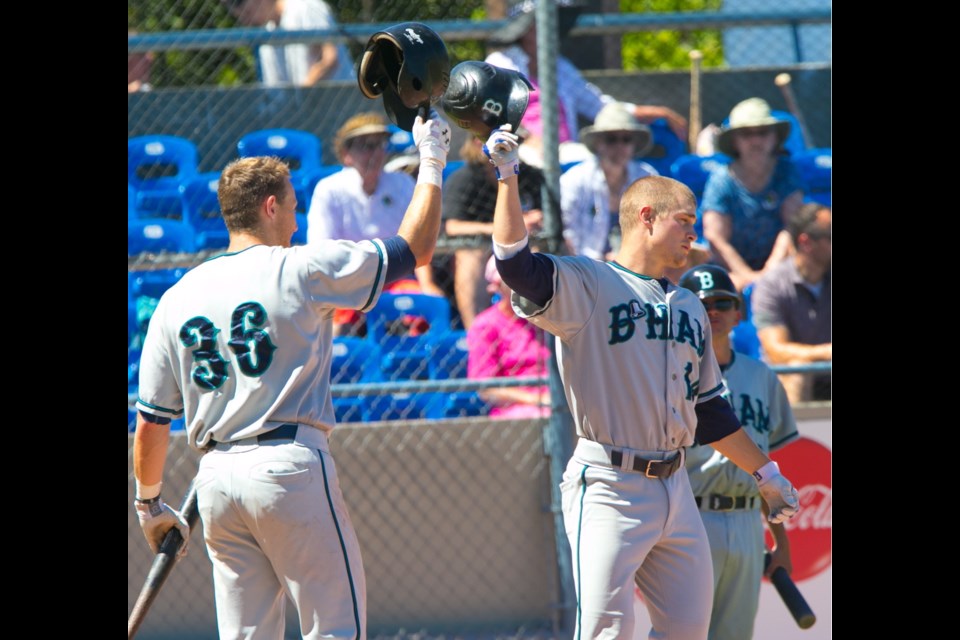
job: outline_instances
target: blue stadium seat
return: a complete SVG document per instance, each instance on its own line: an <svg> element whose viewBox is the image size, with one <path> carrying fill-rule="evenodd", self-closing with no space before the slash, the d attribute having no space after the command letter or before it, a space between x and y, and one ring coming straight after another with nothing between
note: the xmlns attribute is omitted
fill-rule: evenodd
<svg viewBox="0 0 960 640"><path fill-rule="evenodd" d="M184 220L193 230L196 249L200 250L226 248L229 244L229 235L220 212L217 190L219 173L202 174L181 186L180 192L184 214Z"/></svg>
<svg viewBox="0 0 960 640"><path fill-rule="evenodd" d="M139 378L139 363L142 351L139 349L128 349L128 394L133 394L137 393Z"/></svg>
<svg viewBox="0 0 960 640"><path fill-rule="evenodd" d="M791 126L790 131L783 147L793 156L806 149L806 145L799 122L795 116L790 112L778 110L771 110L771 115L777 119L790 122Z"/></svg>
<svg viewBox="0 0 960 640"><path fill-rule="evenodd" d="M358 384L377 381L379 377L379 349L370 342L362 338L340 336L332 340L331 384ZM357 422L363 420L363 398L358 395L352 396L333 397L333 403L337 422Z"/></svg>
<svg viewBox="0 0 960 640"><path fill-rule="evenodd" d="M241 137L237 144L237 150L240 157L265 156L276 156L288 163L292 176L299 178L308 172L318 169L322 163L322 142L318 136L310 132L295 129L279 128L269 128L250 132Z"/></svg>
<svg viewBox="0 0 960 640"><path fill-rule="evenodd" d="M800 152L793 157L805 186L805 202L814 201L831 207L832 177L832 148L815 148Z"/></svg>
<svg viewBox="0 0 960 640"><path fill-rule="evenodd" d="M751 295L754 284L750 282L741 293L742 302L741 313L741 322L736 325L731 332L731 343L734 351L746 354L758 359L760 358L760 345L755 326L752 322L751 305Z"/></svg>
<svg viewBox="0 0 960 640"><path fill-rule="evenodd" d="M674 161L681 156L688 153L686 141L682 140L670 130L666 119L660 118L648 124L653 136L653 145L649 151L638 159L651 165L663 176L671 176L671 166Z"/></svg>
<svg viewBox="0 0 960 640"><path fill-rule="evenodd" d="M362 400L364 422L424 419L430 418L430 406L437 401L437 394L427 393L396 393L390 394L366 396Z"/></svg>
<svg viewBox="0 0 960 640"><path fill-rule="evenodd" d="M394 124L389 124L388 127L390 134L388 141L387 153L388 157L398 154L402 154L407 153L415 149L415 145L412 133L402 129Z"/></svg>
<svg viewBox="0 0 960 640"><path fill-rule="evenodd" d="M431 380L467 378L468 350L466 330L452 330L442 336L432 344L428 366Z"/></svg>
<svg viewBox="0 0 960 640"><path fill-rule="evenodd" d="M189 139L177 136L163 135L147 135L128 139L128 183L138 191L158 191L165 192L176 191L180 184L194 177L198 171L198 153L196 145Z"/></svg>
<svg viewBox="0 0 960 640"><path fill-rule="evenodd" d="M160 297L189 270L185 268L175 268L128 272L128 321L131 325L128 346L134 348L140 348L150 318Z"/></svg>
<svg viewBox="0 0 960 640"><path fill-rule="evenodd" d="M435 398L428 403L428 417L438 419L464 418L469 417L484 416L489 415L490 405L480 398L479 394L475 391L463 391L439 394L435 394Z"/></svg>
<svg viewBox="0 0 960 640"><path fill-rule="evenodd" d="M179 252L192 253L196 251L192 226L182 221L159 218L146 220L128 220L128 255L135 255L145 252L157 253L168 252Z"/></svg>
<svg viewBox="0 0 960 640"><path fill-rule="evenodd" d="M719 153L709 156L700 156L692 154L685 154L677 158L670 167L670 176L687 185L693 192L699 202L702 198L705 186L711 172L718 167L730 163L731 158L724 154Z"/></svg>
<svg viewBox="0 0 960 640"><path fill-rule="evenodd" d="M462 167L466 164L464 160L452 160L447 162L443 170L442 175L442 179L445 180L455 171Z"/></svg>
<svg viewBox="0 0 960 640"><path fill-rule="evenodd" d="M184 219L184 210L179 185L172 185L160 188L146 189L137 190L135 198L135 205L136 219L140 220L167 219L180 220Z"/></svg>
<svg viewBox="0 0 960 640"><path fill-rule="evenodd" d="M437 338L450 330L450 304L445 297L406 293L383 293L375 306L366 314L367 338L381 350L381 376L382 380L428 379L430 375L429 368L430 351Z"/></svg>
<svg viewBox="0 0 960 640"><path fill-rule="evenodd" d="M133 219L138 217L137 208L136 210L137 191L132 185L128 184L128 220Z"/></svg>

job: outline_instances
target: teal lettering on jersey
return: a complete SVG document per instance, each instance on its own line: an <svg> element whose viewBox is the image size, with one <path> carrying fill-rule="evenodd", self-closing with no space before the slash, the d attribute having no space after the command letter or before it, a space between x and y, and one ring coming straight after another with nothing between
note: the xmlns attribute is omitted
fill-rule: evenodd
<svg viewBox="0 0 960 640"><path fill-rule="evenodd" d="M236 354L240 370L246 375L252 377L258 377L267 371L272 361L273 353L277 348L270 339L267 333L260 328L266 324L267 314L263 306L255 302L247 302L240 305L233 311L231 319L231 338L228 344L231 350Z"/></svg>
<svg viewBox="0 0 960 640"><path fill-rule="evenodd" d="M651 340L656 339L665 340L669 338L672 332L668 324L667 306L662 304L653 305L646 302L646 315L647 331L646 338Z"/></svg>
<svg viewBox="0 0 960 640"><path fill-rule="evenodd" d="M179 332L179 339L185 348L197 347L192 352L194 363L191 373L191 378L202 390L211 391L220 388L228 377L228 368L226 360L222 357L217 349L217 335L220 331L208 318L197 316L184 323Z"/></svg>
<svg viewBox="0 0 960 640"><path fill-rule="evenodd" d="M692 381L689 375L692 373L693 367L692 363L688 362L685 366L685 372L684 379L686 386L686 395L685 399L689 401L694 401L699 393L699 386L700 382L699 379Z"/></svg>
<svg viewBox="0 0 960 640"><path fill-rule="evenodd" d="M705 346L703 329L699 321L695 321L697 326L695 333L690 321L689 314L683 310L678 310L678 324L676 340L679 343L689 342L696 350L699 357L703 357Z"/></svg>
<svg viewBox="0 0 960 640"><path fill-rule="evenodd" d="M632 300L630 304L621 304L610 308L611 322L609 326L610 332L610 338L608 342L611 345L625 342L634 336L635 328L635 323L632 318L631 307L636 302Z"/></svg>
<svg viewBox="0 0 960 640"><path fill-rule="evenodd" d="M766 432L770 430L769 423L770 418L768 409L764 407L764 403L759 399L754 400L749 394L740 394L740 399L739 416L742 427L750 427L761 433Z"/></svg>

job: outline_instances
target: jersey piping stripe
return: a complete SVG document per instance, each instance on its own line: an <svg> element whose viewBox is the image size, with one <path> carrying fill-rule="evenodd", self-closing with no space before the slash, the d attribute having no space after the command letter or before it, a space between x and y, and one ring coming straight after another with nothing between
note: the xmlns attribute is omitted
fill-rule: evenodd
<svg viewBox="0 0 960 640"><path fill-rule="evenodd" d="M375 279L370 295L368 299L361 309L367 309L372 302L376 294L381 275L383 271L384 255L383 250L378 241L372 241L379 255L379 261Z"/></svg>
<svg viewBox="0 0 960 640"><path fill-rule="evenodd" d="M138 397L137 402L149 408L165 412L177 416L181 415L183 413L183 409L177 410L150 404L144 401Z"/></svg>
<svg viewBox="0 0 960 640"><path fill-rule="evenodd" d="M583 517L583 505L585 497L586 485L585 476L588 465L584 465L581 474L581 485L580 508L578 518L577 543L577 562L576 564L578 592L576 594L578 606L577 607L577 640L580 640L582 632L582 612L580 592L579 591L582 586L581 564L580 563L581 536Z"/></svg>
<svg viewBox="0 0 960 640"><path fill-rule="evenodd" d="M722 382L709 391L705 393L698 394L698 399L706 397L716 393L724 387Z"/></svg>
<svg viewBox="0 0 960 640"><path fill-rule="evenodd" d="M637 273L626 268L618 263L614 261L610 261L606 263L617 269L629 274L640 278L644 280L656 280L653 277Z"/></svg>
<svg viewBox="0 0 960 640"><path fill-rule="evenodd" d="M350 587L357 633L356 638L361 638L360 620L357 597L352 573L347 552L339 522L337 518L329 488L329 484L325 466L323 451L317 450L320 460L324 481L324 488L333 521L336 528L344 559L348 580Z"/></svg>

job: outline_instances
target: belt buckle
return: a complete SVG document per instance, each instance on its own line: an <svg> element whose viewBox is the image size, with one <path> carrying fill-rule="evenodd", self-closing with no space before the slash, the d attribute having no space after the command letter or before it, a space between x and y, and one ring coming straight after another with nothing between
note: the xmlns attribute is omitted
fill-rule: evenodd
<svg viewBox="0 0 960 640"><path fill-rule="evenodd" d="M716 511L725 511L730 509L722 506L722 498L724 497L716 494L711 494L709 499L710 501L710 509Z"/></svg>
<svg viewBox="0 0 960 640"><path fill-rule="evenodd" d="M651 469L653 464L658 461L650 460L647 462L647 466L644 473L647 478L654 479L658 478L659 476L651 473Z"/></svg>

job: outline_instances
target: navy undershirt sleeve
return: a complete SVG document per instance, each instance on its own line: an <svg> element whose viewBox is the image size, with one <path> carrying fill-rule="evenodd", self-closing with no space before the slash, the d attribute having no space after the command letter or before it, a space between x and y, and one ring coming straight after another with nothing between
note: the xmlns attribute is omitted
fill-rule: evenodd
<svg viewBox="0 0 960 640"><path fill-rule="evenodd" d="M735 432L741 425L729 402L721 396L717 396L707 401L696 404L695 409L698 420L696 432L696 441L700 444L708 444L719 440Z"/></svg>
<svg viewBox="0 0 960 640"><path fill-rule="evenodd" d="M145 421L153 423L160 425L164 425L172 423L170 418L158 416L144 412L142 409L138 412Z"/></svg>
<svg viewBox="0 0 960 640"><path fill-rule="evenodd" d="M542 307L552 298L554 292L553 281L554 266L552 260L543 254L531 252L528 245L514 256L506 260L496 259L496 266L504 283L518 294Z"/></svg>
<svg viewBox="0 0 960 640"><path fill-rule="evenodd" d="M399 236L395 236L382 241L386 248L388 263L385 279L385 283L390 283L407 277L413 274L416 267L416 258L405 239Z"/></svg>

